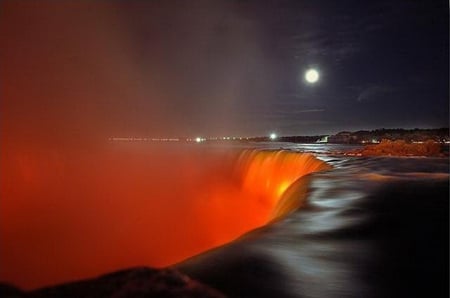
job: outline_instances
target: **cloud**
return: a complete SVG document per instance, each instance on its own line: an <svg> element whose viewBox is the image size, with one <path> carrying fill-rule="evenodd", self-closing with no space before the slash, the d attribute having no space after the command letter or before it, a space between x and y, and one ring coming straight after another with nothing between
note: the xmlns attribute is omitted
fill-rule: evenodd
<svg viewBox="0 0 450 298"><path fill-rule="evenodd" d="M324 109L306 109L304 110L298 110L293 112L296 113L310 113L319 112L323 112L326 110Z"/></svg>
<svg viewBox="0 0 450 298"><path fill-rule="evenodd" d="M262 117L269 118L290 118L295 117L300 114L318 113L323 112L326 110L324 109L314 108L316 109L299 109L281 110L281 109L264 113Z"/></svg>
<svg viewBox="0 0 450 298"><path fill-rule="evenodd" d="M305 28L301 31L294 32L291 36L291 40L290 47L294 57L297 59L316 60L321 58L338 64L347 59L360 52L362 48L359 36L354 33L359 32L352 17L346 15L330 16L323 14L314 16L315 22L308 23L309 18L299 23L298 28ZM324 25L321 26L310 26L316 22Z"/></svg>
<svg viewBox="0 0 450 298"><path fill-rule="evenodd" d="M313 60L322 59L339 65L361 52L373 51L369 43L383 37L384 34L391 32L400 26L407 26L407 22L401 21L407 14L416 15L426 7L418 1L397 1L381 0L368 3L356 1L345 10L333 8L329 9L325 8L319 12L306 8L302 11L302 15L292 21L296 23L298 29L290 34L291 41L284 44L283 48L289 48L296 59ZM422 17L424 21L428 17Z"/></svg>
<svg viewBox="0 0 450 298"><path fill-rule="evenodd" d="M279 113L287 115L291 115L307 113L314 113L323 112L326 110L324 109L300 109L298 110L291 110L279 111Z"/></svg>
<svg viewBox="0 0 450 298"><path fill-rule="evenodd" d="M374 85L376 86L371 86L364 89L360 92L357 98L358 103L359 102L367 102L379 99L380 97L384 95L389 94L395 91L395 88L394 88L390 86L384 86Z"/></svg>

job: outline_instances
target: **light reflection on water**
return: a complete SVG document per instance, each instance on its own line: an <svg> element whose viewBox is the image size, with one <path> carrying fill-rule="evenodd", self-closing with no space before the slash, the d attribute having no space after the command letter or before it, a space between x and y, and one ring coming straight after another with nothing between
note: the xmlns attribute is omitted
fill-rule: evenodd
<svg viewBox="0 0 450 298"><path fill-rule="evenodd" d="M419 296L446 297L448 274L448 160L436 158L380 158L347 157L336 153L349 148L349 146L313 144L294 144L272 142L253 144L193 144L186 147L201 149L250 148L284 149L299 152L312 152L320 159L332 165L333 169L325 172L312 174L308 200L302 208L283 219L250 233L232 243L176 265L180 270L197 279L213 286L232 297L404 297ZM117 264L128 264L127 257L134 257L134 264L142 266L142 256L150 256L149 251L155 249L174 254L178 244L169 252L160 244L169 237L157 229L165 231L169 225L182 241L183 248L196 252L202 251L185 246L194 237L201 237L200 233L187 234L181 227L194 224L200 229L228 228L233 230L233 238L240 234L242 223L250 222L261 215L251 202L242 202L243 197L238 197L225 208L218 200L204 200L209 196L203 196L196 209L205 221L195 222L189 214L186 193L181 186L187 182L180 178L173 185L170 171L155 172L148 177L144 168L128 168L127 162L117 161L124 168L113 166L105 177L102 186L113 185L121 190L120 194L90 185L93 194L106 193L112 196L95 205L89 196L83 200L83 219L72 226L82 240L86 237L97 242L91 223L97 222L103 208L115 202L111 198L132 197L132 209L137 215L127 228L124 223L113 218L100 223L101 228L115 230L114 239L94 252L81 241L63 241L65 245L87 255L105 255L114 262L111 270L117 269ZM181 225L155 214L152 218L142 204L147 202L141 193L149 190L146 178L156 179L163 193L167 189L176 194L178 207L176 216ZM81 171L69 174L76 180L68 197L67 213L75 218L80 213L74 212L80 202L80 186L86 178L95 178L100 161L94 161L87 172ZM58 196L64 192L58 184L47 205L34 202L27 212L47 216L52 220L70 221L71 217L49 212L59 206ZM62 179L60 174L75 165L61 163L61 156L55 154L52 158L54 173ZM131 227L137 223L144 231L159 237L149 237L144 244ZM117 215L125 218L130 204L117 199L115 209ZM176 172L186 179L192 176L205 177L205 173L197 172L196 167L186 167L194 171ZM201 154L179 161L192 165L208 156ZM131 192L112 177L116 173L131 186L139 186ZM28 226L21 224L21 217L11 219L23 230L25 242L29 234ZM55 247L48 241L41 241L37 235L48 235L45 225L35 236L35 240ZM91 272L97 272L105 264L93 263ZM227 211L222 214L209 212L211 206ZM166 202L160 208L173 213L172 205ZM132 255L124 253L123 245L134 248ZM137 166L142 161L129 154L130 161ZM51 174L36 176L39 181L47 181ZM207 177L216 183L222 179L221 175L211 177ZM33 174L32 166L26 174L32 183ZM69 261L79 264L86 259L80 257ZM205 189L192 187L197 193L204 194ZM218 183L207 189L213 193ZM23 272L18 270L14 273L23 278ZM150 232L148 223L156 223L153 228ZM112 154L107 161L114 161L116 156ZM40 257L37 264L48 262ZM160 162L154 155L151 162ZM19 259L23 259L19 252L14 255ZM111 249L111 243L121 243ZM57 228L53 235L60 236ZM22 202L13 202L19 207ZM35 272L25 272L31 276ZM80 264L79 272L84 270ZM40 186L29 184L33 188ZM58 257L65 261L65 256Z"/></svg>
<svg viewBox="0 0 450 298"><path fill-rule="evenodd" d="M382 158L347 157L327 154L343 149L339 146L283 144L283 148L299 151L314 150L319 158L333 165L334 169L326 172L314 174L309 191L308 203L288 218L250 234L223 248L192 259L179 265L180 269L201 280L216 287L232 297L448 297L448 176L449 167L447 158ZM233 276L231 281L226 276Z"/></svg>

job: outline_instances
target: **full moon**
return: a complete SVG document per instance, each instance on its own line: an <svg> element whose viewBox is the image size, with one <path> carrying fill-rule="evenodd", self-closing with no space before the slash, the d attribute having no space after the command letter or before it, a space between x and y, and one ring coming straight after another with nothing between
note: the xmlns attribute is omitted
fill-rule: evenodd
<svg viewBox="0 0 450 298"><path fill-rule="evenodd" d="M319 78L319 74L317 70L313 69L309 69L305 74L305 78L308 83L313 83L317 82Z"/></svg>

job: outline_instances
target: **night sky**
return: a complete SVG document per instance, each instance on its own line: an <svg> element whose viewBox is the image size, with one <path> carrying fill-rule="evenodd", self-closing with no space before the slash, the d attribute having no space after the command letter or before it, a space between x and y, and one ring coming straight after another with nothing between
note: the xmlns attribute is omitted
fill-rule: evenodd
<svg viewBox="0 0 450 298"><path fill-rule="evenodd" d="M45 1L2 1L0 5L0 86L2 135L6 138L103 139L113 136L185 137L237 135L242 136L267 135L273 131L281 135L308 135L334 133L344 130L387 128L422 128L447 127L449 120L449 12L448 1L379 0L375 1L151 1ZM320 80L314 84L306 83L303 72L312 67L320 72Z"/></svg>

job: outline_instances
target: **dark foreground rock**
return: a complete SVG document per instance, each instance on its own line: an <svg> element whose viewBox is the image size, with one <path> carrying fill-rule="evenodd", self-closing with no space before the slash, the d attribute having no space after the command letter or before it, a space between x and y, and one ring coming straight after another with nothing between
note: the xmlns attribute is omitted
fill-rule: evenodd
<svg viewBox="0 0 450 298"><path fill-rule="evenodd" d="M91 298L112 297L116 298L131 297L193 297L214 298L225 297L224 295L213 289L191 279L187 276L173 269L154 269L143 267L124 270L108 274L95 278L48 287L28 292L24 292L10 285L4 284L0 284L0 297L25 297L29 298L48 297L82 297Z"/></svg>

